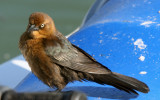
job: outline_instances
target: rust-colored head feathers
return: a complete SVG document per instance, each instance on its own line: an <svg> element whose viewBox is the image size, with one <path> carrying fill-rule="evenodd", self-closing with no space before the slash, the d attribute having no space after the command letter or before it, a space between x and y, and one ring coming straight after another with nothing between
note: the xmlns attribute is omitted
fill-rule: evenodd
<svg viewBox="0 0 160 100"><path fill-rule="evenodd" d="M54 22L51 17L44 13L40 12L34 12L36 13L32 13L29 18L29 23L26 31L28 32L31 38L45 38L49 36L54 34L55 31L56 33L56 29L54 23Z"/></svg>

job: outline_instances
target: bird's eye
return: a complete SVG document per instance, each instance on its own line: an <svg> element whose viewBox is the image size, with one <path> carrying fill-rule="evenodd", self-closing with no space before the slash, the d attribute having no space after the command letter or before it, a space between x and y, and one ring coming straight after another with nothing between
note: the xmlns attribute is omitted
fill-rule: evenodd
<svg viewBox="0 0 160 100"><path fill-rule="evenodd" d="M43 24L42 23L40 27L42 28L46 25Z"/></svg>

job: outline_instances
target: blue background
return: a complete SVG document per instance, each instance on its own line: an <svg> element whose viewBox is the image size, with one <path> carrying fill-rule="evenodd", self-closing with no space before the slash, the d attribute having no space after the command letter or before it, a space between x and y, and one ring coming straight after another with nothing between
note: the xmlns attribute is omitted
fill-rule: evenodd
<svg viewBox="0 0 160 100"><path fill-rule="evenodd" d="M104 86L91 82L76 82L68 84L64 91L72 90L76 90L81 91L87 94L89 100L102 99L108 99L106 100L115 99L121 99L126 100L130 99L141 100L159 100L160 98L160 66L160 38L159 34L160 28L160 16L159 12L160 8L160 1L156 0L105 0L99 1L97 0L93 6L98 8L96 10L91 8L90 12L88 16L82 25L79 31L70 36L69 39L72 43L78 46L94 57L98 61L113 71L119 73L136 78L144 82L149 86L150 90L149 94L140 93L137 95L133 94L129 94L123 91L117 89L108 85ZM15 89L20 92L29 91L45 91L52 90L45 85L32 74L29 74ZM146 47L144 49L140 49L135 43L138 39L141 39ZM144 61L139 59L140 55L141 56L145 57ZM146 72L145 74L141 74L141 72Z"/></svg>

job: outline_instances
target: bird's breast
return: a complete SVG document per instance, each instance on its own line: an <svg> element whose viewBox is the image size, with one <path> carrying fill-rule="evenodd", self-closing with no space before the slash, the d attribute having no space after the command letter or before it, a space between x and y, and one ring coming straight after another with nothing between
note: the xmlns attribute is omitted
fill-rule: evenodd
<svg viewBox="0 0 160 100"><path fill-rule="evenodd" d="M36 65L34 63L38 62L37 61L37 59L41 59L42 56L46 56L45 55L43 47L43 44L42 46L41 41L31 40L27 40L29 41L26 41L25 45L21 48L20 49L24 57L28 62L30 66L30 67L34 65L32 64Z"/></svg>

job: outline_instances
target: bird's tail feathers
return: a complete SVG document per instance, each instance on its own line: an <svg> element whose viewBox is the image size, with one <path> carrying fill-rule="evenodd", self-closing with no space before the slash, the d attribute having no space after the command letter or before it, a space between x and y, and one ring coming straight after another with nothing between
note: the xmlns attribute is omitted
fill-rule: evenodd
<svg viewBox="0 0 160 100"><path fill-rule="evenodd" d="M135 90L145 93L148 93L149 91L149 90L148 86L144 83L134 78L123 75L118 73L113 72L110 74L93 74L93 78L94 76L93 80L90 80L96 82L100 84L104 84L102 85L106 84L111 85L121 90L123 90L129 93L132 92L136 94L138 94Z"/></svg>

